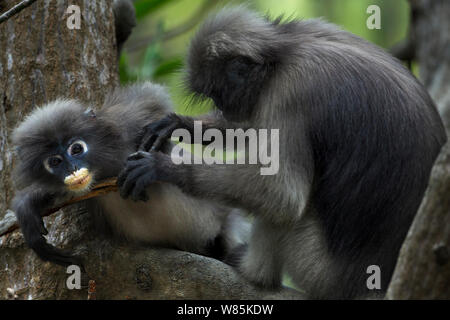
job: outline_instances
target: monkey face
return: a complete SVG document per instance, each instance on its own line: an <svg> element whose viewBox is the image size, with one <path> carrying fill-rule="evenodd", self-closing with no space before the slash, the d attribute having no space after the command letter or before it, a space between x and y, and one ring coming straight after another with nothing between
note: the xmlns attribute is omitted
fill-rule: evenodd
<svg viewBox="0 0 450 320"><path fill-rule="evenodd" d="M227 56L225 57L220 57L208 62L202 66L196 66L192 65L188 71L190 90L200 98L210 98L218 109L222 111L225 118L230 121L243 121L248 119L251 115L255 105L258 103L259 96L266 74L266 65L257 63L246 57L240 56Z"/></svg>
<svg viewBox="0 0 450 320"><path fill-rule="evenodd" d="M69 191L78 193L88 191L93 181L93 173L90 171L87 154L89 153L89 148L87 143L81 139L74 138L76 139L70 139L68 143L58 146L53 154L45 158L43 162L43 165L47 172L54 176L63 183L68 190Z"/></svg>
<svg viewBox="0 0 450 320"><path fill-rule="evenodd" d="M86 110L85 106L75 100L57 100L35 110L14 130L13 138L17 159L14 170L16 188L21 189L33 183L38 183L47 189L59 192L64 190L70 193L84 193L88 191L95 181L116 176L120 171L129 152L129 148L124 146L123 138L118 127L106 117L101 114L97 115L90 109Z"/></svg>
<svg viewBox="0 0 450 320"><path fill-rule="evenodd" d="M243 12L242 7L235 10L228 10L218 14L205 22L191 42L188 53L186 67L187 75L186 82L193 93L201 98L211 98L227 120L239 122L249 120L258 108L261 98L261 93L266 90L274 72L282 61L282 57L289 55L288 42L282 40L285 30L279 30L283 26L276 22L270 21L251 12Z"/></svg>

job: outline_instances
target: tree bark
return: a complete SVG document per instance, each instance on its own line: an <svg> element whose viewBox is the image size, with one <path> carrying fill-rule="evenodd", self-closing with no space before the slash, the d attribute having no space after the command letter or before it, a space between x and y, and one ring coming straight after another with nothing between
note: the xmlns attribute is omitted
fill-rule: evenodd
<svg viewBox="0 0 450 320"><path fill-rule="evenodd" d="M65 210L44 219L49 233L46 239L54 245L74 251L86 259L87 275L83 275L82 290L68 290L66 284L68 276L65 268L40 261L25 245L20 230L0 237L0 298L25 299L87 299L88 280L96 280L96 298L102 299L281 299L303 298L302 294L290 289L283 289L275 293L258 289L244 280L230 267L218 261L193 254L174 250L139 247L113 241L98 234L92 229L91 218L82 207L78 209ZM13 193L10 175L14 162L10 142L11 129L32 109L59 97L76 98L94 106L100 105L105 93L118 85L117 55L112 8L112 1L106 0L98 1L82 0L62 1L45 0L36 2L0 25L0 215L7 211L7 217L1 223L9 223L15 219L14 214L8 209ZM82 15L80 30L70 30L65 24L69 15L65 13L69 5L79 5ZM8 1L6 8L10 8L13 1Z"/></svg>
<svg viewBox="0 0 450 320"><path fill-rule="evenodd" d="M441 152L432 172L429 186L417 215L402 247L399 258L387 295L388 299L450 299L450 146L448 142ZM450 14L450 2L445 0L410 0L412 16L410 36L413 42L414 55L420 66L420 76L438 107L447 129L447 136L450 130L450 22L448 18Z"/></svg>

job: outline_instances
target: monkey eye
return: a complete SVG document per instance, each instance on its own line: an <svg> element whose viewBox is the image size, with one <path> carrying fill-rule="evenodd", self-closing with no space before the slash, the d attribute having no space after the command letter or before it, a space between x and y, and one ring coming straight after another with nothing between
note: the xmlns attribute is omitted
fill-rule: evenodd
<svg viewBox="0 0 450 320"><path fill-rule="evenodd" d="M52 156L48 158L44 161L44 167L50 172L52 172L52 169L55 168L60 165L61 162L63 161L61 156Z"/></svg>
<svg viewBox="0 0 450 320"><path fill-rule="evenodd" d="M49 158L48 162L51 167L55 167L59 165L62 161L59 157L53 157Z"/></svg>
<svg viewBox="0 0 450 320"><path fill-rule="evenodd" d="M68 151L69 155L79 155L85 153L87 150L87 146L85 142L80 140L77 140L69 146Z"/></svg>

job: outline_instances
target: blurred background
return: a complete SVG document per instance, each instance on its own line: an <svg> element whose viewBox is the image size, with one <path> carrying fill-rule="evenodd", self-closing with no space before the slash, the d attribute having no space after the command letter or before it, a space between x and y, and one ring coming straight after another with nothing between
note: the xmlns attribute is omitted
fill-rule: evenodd
<svg viewBox="0 0 450 320"><path fill-rule="evenodd" d="M120 77L123 84L136 81L151 80L167 86L175 104L176 111L185 114L195 114L207 112L208 105L188 107L189 103L183 90L182 79L180 72L183 66L184 59L189 42L198 26L206 17L209 13L219 10L222 6L238 5L244 3L249 7L271 17L276 17L282 15L286 18L297 18L304 19L321 17L384 48L388 49L405 38L407 34L409 21L409 3L405 0L253 0L245 1L216 0L134 0L138 23L131 36L126 43L120 59ZM370 5L378 5L381 10L381 29L369 30L366 26L366 20L371 15L365 12ZM413 62L413 70L416 74L416 66Z"/></svg>

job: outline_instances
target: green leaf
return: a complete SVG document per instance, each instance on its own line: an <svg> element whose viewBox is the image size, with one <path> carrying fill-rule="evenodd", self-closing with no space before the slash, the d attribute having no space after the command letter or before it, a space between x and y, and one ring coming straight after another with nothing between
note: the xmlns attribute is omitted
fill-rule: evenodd
<svg viewBox="0 0 450 320"><path fill-rule="evenodd" d="M123 52L120 57L119 62L119 75L120 83L125 84L130 82L134 82L136 79L136 77L130 69L128 59L126 52Z"/></svg>
<svg viewBox="0 0 450 320"><path fill-rule="evenodd" d="M139 77L142 79L152 79L155 70L157 65L159 64L161 60L160 49L160 44L158 43L152 43L147 47L141 67L139 71Z"/></svg>
<svg viewBox="0 0 450 320"><path fill-rule="evenodd" d="M178 70L183 66L183 62L182 58L178 57L170 59L164 61L156 67L156 68L153 73L153 78L155 78L167 75L172 73Z"/></svg>
<svg viewBox="0 0 450 320"><path fill-rule="evenodd" d="M140 19L144 17L148 14L155 11L156 10L162 6L167 4L168 3L176 1L177 0L138 0L134 2L134 4L136 11L136 15L137 19Z"/></svg>

